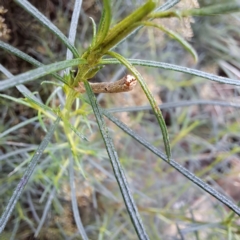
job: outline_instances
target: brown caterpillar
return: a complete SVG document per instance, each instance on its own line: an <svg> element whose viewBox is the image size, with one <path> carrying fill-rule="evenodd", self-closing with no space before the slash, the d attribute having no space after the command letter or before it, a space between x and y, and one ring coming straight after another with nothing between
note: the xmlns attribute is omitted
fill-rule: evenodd
<svg viewBox="0 0 240 240"><path fill-rule="evenodd" d="M126 75L126 76L119 80L115 82L107 82L95 83L91 83L89 82L91 86L94 93L112 93L127 92L132 90L135 86L137 82L136 78L134 76L130 75ZM80 93L82 93L86 92L83 82L80 82L78 87L77 87L74 89Z"/></svg>

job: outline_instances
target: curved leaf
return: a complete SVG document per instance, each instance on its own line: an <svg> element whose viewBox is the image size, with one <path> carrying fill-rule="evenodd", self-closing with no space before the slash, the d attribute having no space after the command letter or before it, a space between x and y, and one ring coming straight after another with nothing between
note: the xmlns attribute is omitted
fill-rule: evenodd
<svg viewBox="0 0 240 240"><path fill-rule="evenodd" d="M161 30L167 34L170 37L174 39L180 43L193 57L196 62L198 61L198 56L194 48L182 37L178 34L166 28L162 25L157 24L150 22L149 22L143 21L145 22L141 22L138 24L143 24L144 26L148 26L155 27Z"/></svg>
<svg viewBox="0 0 240 240"><path fill-rule="evenodd" d="M91 23L92 21L93 31L93 36L92 45L94 46L96 42L96 24L93 18L91 17L90 16Z"/></svg>
<svg viewBox="0 0 240 240"><path fill-rule="evenodd" d="M156 117L162 132L164 143L166 153L169 159L170 159L171 153L169 138L166 125L164 119L160 110L152 94L149 90L146 83L145 82L141 75L136 69L137 68L133 67L131 63L126 59L117 53L113 52L108 52L108 54L116 58L117 59L124 65L129 69L139 82L144 92L148 99L154 113Z"/></svg>

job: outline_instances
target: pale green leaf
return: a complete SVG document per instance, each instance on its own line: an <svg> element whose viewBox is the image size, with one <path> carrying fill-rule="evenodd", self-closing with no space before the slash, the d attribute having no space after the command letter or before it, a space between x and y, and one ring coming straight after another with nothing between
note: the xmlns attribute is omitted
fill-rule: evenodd
<svg viewBox="0 0 240 240"><path fill-rule="evenodd" d="M196 62L198 61L198 56L195 50L185 39L175 32L168 29L161 25L150 22L147 22L143 21L145 22L141 22L138 24L143 24L144 26L148 26L155 27L166 33L167 35L180 43L193 57Z"/></svg>
<svg viewBox="0 0 240 240"><path fill-rule="evenodd" d="M72 60L68 60L55 63L40 67L34 70L29 71L25 73L21 74L9 79L1 81L0 84L0 91L8 89L8 88L34 80L52 73L69 67L74 66L85 63L85 60L79 59L74 59Z"/></svg>
<svg viewBox="0 0 240 240"><path fill-rule="evenodd" d="M101 133L103 139L113 168L114 173L123 197L124 201L132 222L139 238L143 240L148 240L149 239L146 233L139 214L135 203L130 190L125 174L123 170L113 143L113 141L109 134L109 132L103 117L102 111L98 105L97 101L94 94L88 81L84 81L85 88L87 93L94 113Z"/></svg>
<svg viewBox="0 0 240 240"><path fill-rule="evenodd" d="M155 100L152 94L148 88L147 85L141 75L131 63L126 59L119 54L114 52L108 52L108 54L114 57L127 67L130 72L134 75L140 84L145 94L148 99L154 113L156 117L162 132L165 149L167 155L170 160L171 155L171 151L170 146L168 133L166 125L160 109L159 109L158 105Z"/></svg>

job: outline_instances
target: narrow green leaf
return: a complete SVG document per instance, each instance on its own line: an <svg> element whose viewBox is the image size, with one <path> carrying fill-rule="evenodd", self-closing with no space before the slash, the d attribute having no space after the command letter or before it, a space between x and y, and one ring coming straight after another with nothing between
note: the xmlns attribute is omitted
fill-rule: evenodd
<svg viewBox="0 0 240 240"><path fill-rule="evenodd" d="M46 105L42 103L38 100L37 101L30 96L32 95L28 96L30 95L25 95L26 99L24 100L33 108L40 111L43 110L51 112L53 112L52 109L53 108L51 108Z"/></svg>
<svg viewBox="0 0 240 240"><path fill-rule="evenodd" d="M164 143L166 153L169 159L170 159L171 155L171 151L170 146L168 133L166 125L160 109L159 108L152 94L149 90L146 83L145 82L141 75L131 63L126 59L119 54L114 52L110 52L106 53L116 58L117 59L124 65L129 69L139 82L144 92L148 99L154 113L156 117L162 132Z"/></svg>
<svg viewBox="0 0 240 240"><path fill-rule="evenodd" d="M71 192L71 196L72 208L75 221L79 232L83 240L88 240L88 238L83 225L81 219L79 212L77 200L76 191L76 185L74 177L74 162L72 157L70 157L69 172L69 176Z"/></svg>
<svg viewBox="0 0 240 240"><path fill-rule="evenodd" d="M110 27L111 21L111 10L110 1L108 0L103 0L103 9L102 14L99 25L98 30L96 37L96 44L97 46L102 43L105 38L107 35Z"/></svg>
<svg viewBox="0 0 240 240"><path fill-rule="evenodd" d="M102 48L104 53L114 46L116 44L119 42L131 32L132 32L134 28L137 28L136 24L134 27L134 23L141 21L145 17L152 11L153 11L156 5L154 1L150 0L148 0L145 4L137 9L124 19L113 27L109 32L106 38L103 42L102 44Z"/></svg>
<svg viewBox="0 0 240 240"><path fill-rule="evenodd" d="M179 239L182 240L186 240L183 238L185 238L178 224L179 223L176 223L176 227L179 235ZM177 235L177 237L178 237L178 236Z"/></svg>
<svg viewBox="0 0 240 240"><path fill-rule="evenodd" d="M77 66L77 65L86 63L86 61L82 59L74 59L72 60L68 60L55 63L40 67L37 69L29 71L25 73L21 74L9 79L1 81L0 84L0 91L8 89L8 88L34 80L49 74L72 66Z"/></svg>
<svg viewBox="0 0 240 240"><path fill-rule="evenodd" d="M168 29L161 25L150 22L143 21L145 22L141 22L138 24L143 24L144 26L148 26L155 27L161 30L167 34L170 37L174 39L180 43L193 57L196 62L198 61L198 56L194 48L182 37L178 34Z"/></svg>
<svg viewBox="0 0 240 240"><path fill-rule="evenodd" d="M24 85L20 84L21 85L17 85L16 87L18 90L26 99L24 100L17 98L9 98L8 96L8 99L10 99L16 102L21 103L30 107L32 107L35 105L37 105L39 108L34 107L34 109L42 110L40 109L43 109L52 112L52 109L42 103L39 98L36 97L32 92L27 89ZM5 68L0 64L0 71L1 71L9 78L13 78L14 76ZM4 98L4 95L0 95L3 96ZM25 101L24 102L24 103L21 102ZM26 104L27 103L29 104Z"/></svg>
<svg viewBox="0 0 240 240"><path fill-rule="evenodd" d="M21 104L28 107L31 107L29 103L25 103L27 102L23 100L24 99L12 97L8 95L2 94L0 94L0 97L7 99L8 99L19 104Z"/></svg>
<svg viewBox="0 0 240 240"><path fill-rule="evenodd" d="M165 11L170 8L171 8L180 2L180 0L169 0L167 1L162 5L155 10L156 11Z"/></svg>
<svg viewBox="0 0 240 240"><path fill-rule="evenodd" d="M171 64L167 63L138 59L127 59L132 65L136 65L143 66L158 68L169 70L172 70L180 72L186 73L213 81L221 83L234 85L239 86L240 86L240 81L224 77L222 77L212 74L201 71L194 69L189 68ZM99 63L102 64L118 64L121 62L117 60L112 58L110 59L105 59L100 61Z"/></svg>
<svg viewBox="0 0 240 240"><path fill-rule="evenodd" d="M111 138L109 134L108 129L105 122L103 118L102 111L98 105L97 101L94 94L88 81L84 81L85 88L87 93L94 113L101 133L103 139L112 165L114 173L120 189L127 209L138 236L140 240L145 240L149 239L146 233L136 206L129 187L128 183L121 165L116 151Z"/></svg>
<svg viewBox="0 0 240 240"><path fill-rule="evenodd" d="M49 192L47 201L46 202L44 205L44 208L40 221L37 226L37 229L35 230L34 237L37 238L41 230L44 226L45 222L46 224L47 219L50 209L52 203L55 195L56 193L56 188L51 186L52 185L47 185L49 186L45 187L50 189L46 191L46 188L45 191L46 195Z"/></svg>
<svg viewBox="0 0 240 240"><path fill-rule="evenodd" d="M47 100L46 104L44 104L37 98L23 85L18 85L17 88L19 92L23 94L26 99L25 100L17 98L12 97L7 95L1 94L0 93L0 97L6 98L16 102L33 108L39 110L38 115L38 117L40 124L46 133L46 128L41 116L41 110L45 110L51 112L52 114L53 110L49 107L47 105L51 98ZM64 123L68 124L68 127L71 128L74 133L80 138L86 141L88 141L88 140L85 136L78 132L78 130L72 125L67 121ZM10 78L11 77L13 77L13 75L6 69L0 64L0 71L3 71L6 76ZM4 136L9 133L9 130L8 129L5 133L4 131L4 135L1 134L0 135L0 139L1 137L1 135L3 136ZM19 127L25 125L24 123L27 122L29 121L25 121L25 122L18 125ZM11 128L10 131L14 131L12 130L16 128Z"/></svg>
<svg viewBox="0 0 240 240"><path fill-rule="evenodd" d="M200 121L194 121L193 123L188 126L185 127L181 129L175 137L171 142L171 146L173 147L174 146L180 141L187 135L197 127L202 124Z"/></svg>
<svg viewBox="0 0 240 240"><path fill-rule="evenodd" d="M96 43L96 24L93 18L91 16L90 19L92 21L93 31L93 36L92 45L93 47Z"/></svg>
<svg viewBox="0 0 240 240"><path fill-rule="evenodd" d="M53 85L57 87L63 88L61 87L63 86L59 83L45 80L46 81L42 81L41 84L42 85L46 84Z"/></svg>
<svg viewBox="0 0 240 240"><path fill-rule="evenodd" d="M39 101L39 99L30 91L23 85L18 85L17 88L19 92L23 94L23 96L27 97L31 97L29 98L36 100L34 101ZM9 78L11 78L15 75L10 74L12 73L10 72L1 64L0 65L0 70L3 74Z"/></svg>
<svg viewBox="0 0 240 240"><path fill-rule="evenodd" d="M45 124L43 120L42 112L40 111L38 111L38 120L40 125L45 133L47 132L47 129Z"/></svg>
<svg viewBox="0 0 240 240"><path fill-rule="evenodd" d="M56 26L39 11L35 8L32 4L25 0L13 0L28 12L42 24L59 38L72 52L73 54L76 58L80 56L76 48L72 45L68 39Z"/></svg>
<svg viewBox="0 0 240 240"><path fill-rule="evenodd" d="M1 133L0 134L0 138L2 138L6 136L12 132L15 131L20 128L24 126L29 124L30 123L35 122L38 118L39 117L34 117L32 118L31 118L12 127L7 129L7 130Z"/></svg>
<svg viewBox="0 0 240 240"><path fill-rule="evenodd" d="M43 64L30 56L16 48L0 40L0 48L1 48L18 57L30 63L35 66L42 66Z"/></svg>
<svg viewBox="0 0 240 240"><path fill-rule="evenodd" d="M8 44L3 42L0 39L0 48L1 48L18 57L32 64L32 65L40 67L40 66L44 66L43 64L35 59L28 55L16 48ZM69 85L68 84L60 75L53 73L52 75L57 79L64 83L65 84Z"/></svg>
<svg viewBox="0 0 240 240"><path fill-rule="evenodd" d="M185 10L184 10L179 14L182 16L203 16L221 14L227 14L231 13L238 12L240 11L240 2L238 1L231 0L226 3L216 4L211 6L200 8Z"/></svg>
<svg viewBox="0 0 240 240"><path fill-rule="evenodd" d="M126 125L110 114L106 111L102 109L102 113L110 120L130 136L132 137L146 148L148 149L157 156L159 157L170 165L187 178L193 183L200 187L202 189L207 192L214 197L219 201L228 207L234 212L240 216L240 208L234 203L226 197L217 191L209 185L196 176L191 172L187 169L182 166L177 162L172 159L169 161L168 157L164 154L157 148L152 145L143 138L135 133L132 129L128 128Z"/></svg>
<svg viewBox="0 0 240 240"><path fill-rule="evenodd" d="M155 12L150 14L149 16L152 18L161 18L178 17L199 16L205 16L221 14L227 14L231 13L238 12L240 11L240 2L232 0L226 3L216 4L209 6L201 8L197 8L184 10L170 10L162 12Z"/></svg>
<svg viewBox="0 0 240 240"><path fill-rule="evenodd" d="M169 0L167 1L162 5L155 9L154 12L161 11L165 11L172 7L181 1L179 0ZM144 26L140 26L138 27L134 30L128 34L120 41L111 48L111 50L116 47L123 42L129 37L136 33L137 31L143 27Z"/></svg>
<svg viewBox="0 0 240 240"><path fill-rule="evenodd" d="M48 144L54 132L56 127L58 124L60 120L59 116L51 127L36 151L33 156L23 176L14 191L12 196L9 201L1 217L0 222L0 233L3 231L9 219L14 208L22 193L34 170L37 163L42 155Z"/></svg>
<svg viewBox="0 0 240 240"><path fill-rule="evenodd" d="M238 103L229 102L223 101L218 101L204 100L198 99L200 100L182 101L166 103L162 103L159 107L160 109L164 109L175 108L191 106L198 105L215 105L219 106L226 107L240 108L240 104ZM121 112L137 112L147 110L151 110L151 106L150 105L146 105L144 106L140 106L124 107L114 108L108 109L108 112L112 113Z"/></svg>
<svg viewBox="0 0 240 240"><path fill-rule="evenodd" d="M82 2L82 0L75 0L75 3L73 8L73 12L69 29L68 39L71 44L74 45L76 37L77 30L78 24L79 19L81 10ZM73 58L73 53L68 47L66 55L66 60L69 60Z"/></svg>
<svg viewBox="0 0 240 240"><path fill-rule="evenodd" d="M89 141L86 137L77 130L69 121L69 119L64 118L64 115L63 117L61 113L60 116L61 114L61 118L66 126L72 130L78 137L85 141Z"/></svg>
<svg viewBox="0 0 240 240"><path fill-rule="evenodd" d="M1 94L0 93L0 97L2 97L13 101L18 103L19 104L25 105L29 107L33 107L33 103L37 105L41 108L45 110L51 111L52 113L52 109L41 103L37 101L32 100L34 99L29 98L28 101L16 98L11 97L7 95ZM38 117L36 117L34 118L33 118L17 125L12 128L11 128L0 134L0 138L4 137L5 136L11 132L14 131L19 128L26 125L26 124L30 123L35 120L35 118L38 119ZM86 137L77 130L72 124L68 123L68 127L80 138L85 141L89 141ZM33 108L36 109L36 107ZM42 128L45 129L45 127ZM40 111L39 112L40 114ZM41 125L41 122L40 123Z"/></svg>

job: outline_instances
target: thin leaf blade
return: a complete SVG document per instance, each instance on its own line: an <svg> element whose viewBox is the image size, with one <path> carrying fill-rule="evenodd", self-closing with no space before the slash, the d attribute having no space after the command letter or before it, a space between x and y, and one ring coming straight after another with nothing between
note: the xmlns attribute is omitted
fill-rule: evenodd
<svg viewBox="0 0 240 240"><path fill-rule="evenodd" d="M110 30L107 36L104 40L102 44L103 51L104 53L106 52L120 42L124 38L134 30L134 28L137 28L137 26L133 24L140 21L145 17L152 11L153 11L156 5L155 1L149 0L145 3L145 4L134 11L132 13L117 24L111 29Z"/></svg>
<svg viewBox="0 0 240 240"><path fill-rule="evenodd" d="M166 28L162 25L153 23L148 21L144 21L144 22L139 23L142 24L145 26L149 26L154 27L159 29L165 33L170 37L179 42L193 57L196 63L198 60L198 56L194 48L182 37L178 34L171 30Z"/></svg>
<svg viewBox="0 0 240 240"><path fill-rule="evenodd" d="M130 70L135 77L136 77L140 84L144 92L148 99L154 113L156 117L160 127L163 137L164 144L165 148L166 154L170 160L171 155L171 151L170 146L169 137L166 125L160 109L159 109L158 105L155 100L152 94L148 88L147 85L139 72L133 66L130 62L119 54L115 52L108 52L108 54L116 58L117 59Z"/></svg>
<svg viewBox="0 0 240 240"><path fill-rule="evenodd" d="M68 39L57 27L36 8L30 3L28 1L24 0L16 0L14 1L18 4L28 12L42 24L48 29L56 35L72 52L75 57L79 57L79 54L76 48L72 45Z"/></svg>
<svg viewBox="0 0 240 240"><path fill-rule="evenodd" d="M218 4L214 4L214 5L197 9L191 9L182 11L182 13L179 13L183 16L204 16L220 14L227 14L231 13L238 12L240 11L240 2L235 0L232 0L225 3Z"/></svg>
<svg viewBox="0 0 240 240"><path fill-rule="evenodd" d="M130 136L132 137L142 145L148 149L157 156L159 157L166 162L192 182L214 197L222 203L231 209L232 211L240 216L240 208L234 203L229 199L222 194L217 191L209 185L201 180L200 178L195 175L187 169L182 166L172 158L170 162L165 154L164 154L158 149L152 145L143 138L137 134L131 129L129 128L123 123L106 111L102 110L103 114L125 132Z"/></svg>
<svg viewBox="0 0 240 240"><path fill-rule="evenodd" d="M84 83L90 102L96 118L103 139L112 165L115 176L122 194L124 201L132 222L139 238L140 239L145 240L149 239L146 233L139 214L133 198L127 181L124 172L122 168L116 151L111 138L108 131L105 121L104 122L102 111L99 106L89 83L87 80Z"/></svg>
<svg viewBox="0 0 240 240"><path fill-rule="evenodd" d="M135 59L126 59L133 65L144 66L158 68L169 70L172 70L189 74L203 78L213 81L221 83L233 85L240 86L240 81L238 80L222 77L212 74L208 73L198 70L171 64L162 62L158 62L149 60ZM99 63L102 64L119 64L120 62L121 61L112 58L110 59L105 59L100 61Z"/></svg>
<svg viewBox="0 0 240 240"><path fill-rule="evenodd" d="M35 66L41 67L39 66L44 66L43 64L30 56L16 48L0 40L0 48L1 48L10 53L26 61ZM65 84L67 84L67 83L60 75L53 73L52 75L57 79Z"/></svg>
<svg viewBox="0 0 240 240"><path fill-rule="evenodd" d="M96 43L97 45L101 44L103 40L104 40L108 33L110 27L111 19L111 10L110 1L108 0L104 0L103 3L103 10L101 18L96 37Z"/></svg>
<svg viewBox="0 0 240 240"><path fill-rule="evenodd" d="M70 25L68 38L70 43L73 45L74 45L77 31L78 23L80 15L81 8L82 4L82 0L76 0L74 5L73 12ZM68 60L73 58L73 53L68 47L66 55L66 60Z"/></svg>
<svg viewBox="0 0 240 240"><path fill-rule="evenodd" d="M10 217L12 212L20 197L22 193L34 170L37 163L42 155L48 144L60 120L59 116L55 121L53 125L51 127L36 151L33 156L23 176L15 189L13 194L8 203L0 219L0 233L3 231Z"/></svg>
<svg viewBox="0 0 240 240"><path fill-rule="evenodd" d="M240 11L240 2L237 0L232 0L225 3L215 4L213 4L213 5L200 8L196 8L180 10L176 11L177 10L171 10L159 12L155 12L150 14L150 17L155 18L164 18L177 17L177 18L193 16L207 16L223 14L228 14L238 12Z"/></svg>
<svg viewBox="0 0 240 240"><path fill-rule="evenodd" d="M55 63L40 67L34 70L29 71L25 73L21 74L9 79L0 81L0 91L2 91L17 85L21 84L38 79L39 78L47 75L60 70L73 66L77 66L77 65L86 63L86 61L82 59L75 59L71 60L68 60Z"/></svg>
<svg viewBox="0 0 240 240"><path fill-rule="evenodd" d="M71 198L73 213L76 224L79 232L83 240L88 240L88 238L84 228L82 222L79 212L78 206L76 193L76 189L74 175L74 162L72 157L70 158L69 171L69 177L71 192Z"/></svg>

